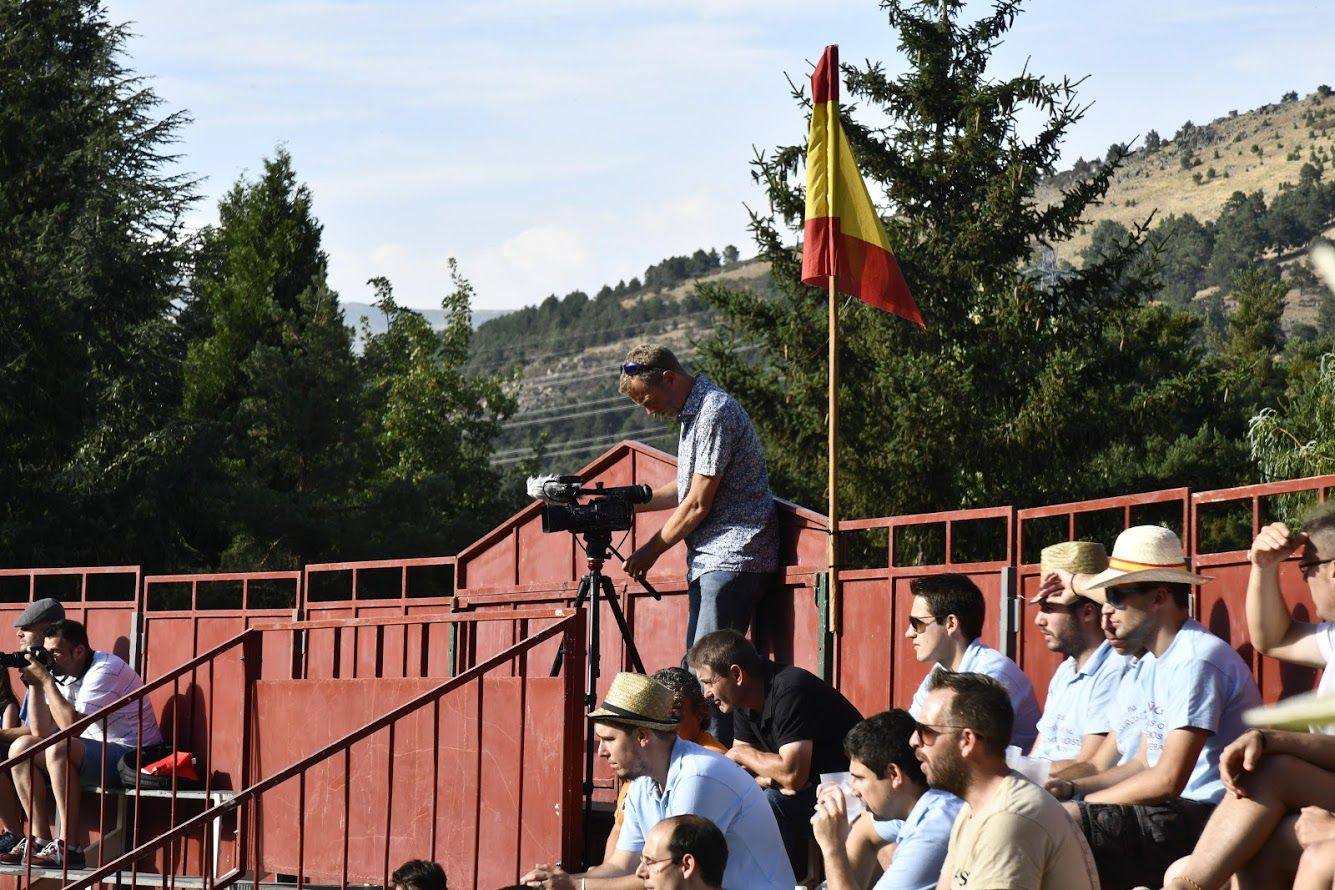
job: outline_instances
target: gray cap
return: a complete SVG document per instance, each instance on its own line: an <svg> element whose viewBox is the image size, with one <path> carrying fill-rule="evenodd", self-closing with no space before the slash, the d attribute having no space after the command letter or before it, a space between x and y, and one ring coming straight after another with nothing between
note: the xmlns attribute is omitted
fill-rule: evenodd
<svg viewBox="0 0 1335 890"><path fill-rule="evenodd" d="M14 626L18 628L23 628L48 625L65 619L65 611L62 604L54 598L43 598L28 605L15 621Z"/></svg>

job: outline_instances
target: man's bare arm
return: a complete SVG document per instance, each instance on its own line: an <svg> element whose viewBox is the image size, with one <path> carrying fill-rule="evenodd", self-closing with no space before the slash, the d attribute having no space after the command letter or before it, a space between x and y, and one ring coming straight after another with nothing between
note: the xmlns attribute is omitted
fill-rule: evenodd
<svg viewBox="0 0 1335 890"><path fill-rule="evenodd" d="M1306 541L1305 535L1293 535L1284 523L1274 523L1263 528L1256 538L1249 552L1250 570L1245 601L1245 610L1250 640L1262 654L1284 661L1314 667L1325 666L1315 635L1317 625L1294 620L1288 606L1283 600L1279 583L1279 568L1286 558Z"/></svg>
<svg viewBox="0 0 1335 890"><path fill-rule="evenodd" d="M810 784L810 765L813 747L811 739L781 745L779 753L770 753L744 743L736 744L727 752L729 758L758 776L769 778L783 791L794 794Z"/></svg>
<svg viewBox="0 0 1335 890"><path fill-rule="evenodd" d="M1170 731L1165 738L1163 751L1157 763L1140 771L1115 785L1086 795L1085 799L1091 803L1138 804L1160 803L1180 796L1188 782L1210 733L1206 730L1192 727L1182 727ZM1137 760L1144 756L1145 741L1142 741L1142 751Z"/></svg>

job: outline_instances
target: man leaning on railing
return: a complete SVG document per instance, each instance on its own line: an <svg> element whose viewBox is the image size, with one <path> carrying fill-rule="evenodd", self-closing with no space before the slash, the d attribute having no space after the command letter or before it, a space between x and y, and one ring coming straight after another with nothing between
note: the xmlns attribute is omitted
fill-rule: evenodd
<svg viewBox="0 0 1335 890"><path fill-rule="evenodd" d="M14 781L22 805L29 815L31 837L0 858L2 862L21 865L30 854L33 867L84 867L83 837L78 824L81 786L95 787L103 784L102 767L105 758L107 786L120 786L116 765L125 754L140 748L162 744L162 737L151 707L143 699L123 706L84 729L80 737L51 745L41 755L64 839L54 837L42 771L32 769L30 760L13 766ZM17 739L10 748L10 758L144 686L142 680L124 660L112 653L92 650L83 624L66 619L51 626L43 642L52 662L50 670L37 659L30 659L23 671L31 687L30 705L33 734ZM78 781L67 782L71 773Z"/></svg>

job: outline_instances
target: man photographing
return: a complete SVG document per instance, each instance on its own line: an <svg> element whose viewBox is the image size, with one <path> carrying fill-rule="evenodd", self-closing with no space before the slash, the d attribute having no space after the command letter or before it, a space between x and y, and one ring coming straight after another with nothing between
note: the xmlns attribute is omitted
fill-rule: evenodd
<svg viewBox="0 0 1335 890"><path fill-rule="evenodd" d="M778 535L763 449L753 424L743 407L704 375L688 375L670 349L645 343L631 348L621 369L620 390L653 417L675 417L680 423L676 481L654 489L652 500L637 507L637 511L674 510L662 528L634 551L624 564L629 576L643 579L663 553L680 541L686 541L689 591L689 616L685 643L688 650L700 637L723 628L747 632L755 606L768 587L778 566ZM732 734L716 722L714 734L727 744Z"/></svg>

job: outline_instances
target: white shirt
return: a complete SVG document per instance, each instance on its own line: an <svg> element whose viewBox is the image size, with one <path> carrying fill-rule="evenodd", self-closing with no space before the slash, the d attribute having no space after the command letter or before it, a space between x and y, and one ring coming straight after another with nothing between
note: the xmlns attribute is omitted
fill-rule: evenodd
<svg viewBox="0 0 1335 890"><path fill-rule="evenodd" d="M65 688L64 693L67 701L83 716L91 715L143 686L141 679L126 662L113 653L95 651L87 669L81 677L73 679ZM136 703L127 703L106 717L106 741L113 744L137 747L162 744L163 740L151 706L145 696ZM103 720L98 720L83 730L81 737L96 741L103 741ZM140 716L142 710L142 742L140 738Z"/></svg>
<svg viewBox="0 0 1335 890"><path fill-rule="evenodd" d="M1077 667L1075 657L1067 657L1051 679L1042 717L1038 723L1039 741L1031 755L1052 761L1074 759L1079 753L1086 735L1109 732L1107 716L1122 676L1127 667L1127 659L1113 650L1106 640L1090 656L1083 667Z"/></svg>
<svg viewBox="0 0 1335 890"><path fill-rule="evenodd" d="M1335 691L1335 671L1330 670L1330 664L1335 658L1335 622L1323 622L1317 625L1315 636L1319 650L1327 665L1323 670L1317 689L1320 694ZM1327 734L1335 734L1335 722L1321 726L1313 726L1312 731Z"/></svg>
<svg viewBox="0 0 1335 890"><path fill-rule="evenodd" d="M958 672L984 674L1000 682L1007 689L1014 711L1014 723L1010 743L1028 753L1035 739L1040 712L1031 682L1015 662L975 638L967 647ZM938 663L929 672L915 693L909 711L916 720L930 691L931 677L935 671L944 668Z"/></svg>

